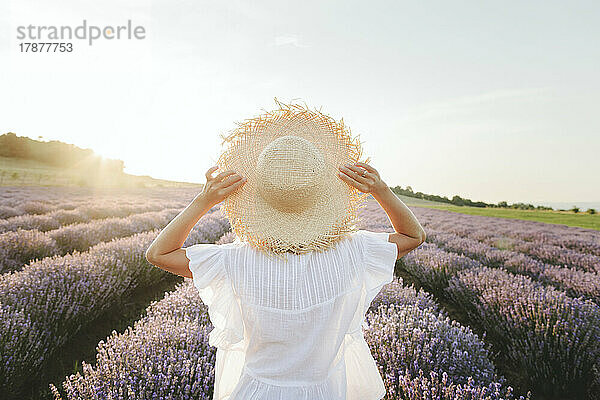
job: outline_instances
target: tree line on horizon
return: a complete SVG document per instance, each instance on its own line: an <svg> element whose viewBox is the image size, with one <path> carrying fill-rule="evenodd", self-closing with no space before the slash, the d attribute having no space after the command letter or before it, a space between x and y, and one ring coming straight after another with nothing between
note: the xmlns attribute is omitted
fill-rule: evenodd
<svg viewBox="0 0 600 400"><path fill-rule="evenodd" d="M108 159L96 154L90 149L84 149L74 145L55 140L49 141L42 141L36 140L23 136L17 136L14 132L9 132L0 136L0 156L5 157L36 161L52 167L66 168L91 169L100 169L108 173L123 174L124 161L115 159Z"/></svg>
<svg viewBox="0 0 600 400"><path fill-rule="evenodd" d="M553 210L552 207L540 205L536 206L526 203L519 202L510 204L505 201L501 201L495 204L478 201L476 202L462 197L458 195L453 196L452 199L447 198L449 197L430 194L426 194L419 191L418 192L414 192L410 185L404 189L400 186L391 187L391 189L395 194L432 201L450 204L460 206L465 206L485 208L485 207L496 208L504 208L530 210ZM569 211L579 212L579 208L575 207ZM591 209L591 214L595 214L595 210Z"/></svg>

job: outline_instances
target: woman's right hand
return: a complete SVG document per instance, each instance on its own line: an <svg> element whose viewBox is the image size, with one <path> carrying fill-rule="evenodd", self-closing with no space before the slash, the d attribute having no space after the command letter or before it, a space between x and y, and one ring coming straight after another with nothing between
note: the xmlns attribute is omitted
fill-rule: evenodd
<svg viewBox="0 0 600 400"><path fill-rule="evenodd" d="M219 168L216 165L207 170L205 175L207 180L202 192L198 195L204 197L209 204L214 205L218 204L221 202L240 187L247 181L247 178L240 175L231 170L225 171L219 174L215 177L211 176L213 172Z"/></svg>
<svg viewBox="0 0 600 400"><path fill-rule="evenodd" d="M381 178L377 170L368 164L360 162L357 162L353 164L348 164L339 167L340 171L338 175L343 181L356 188L363 193L370 193L376 195L388 188Z"/></svg>

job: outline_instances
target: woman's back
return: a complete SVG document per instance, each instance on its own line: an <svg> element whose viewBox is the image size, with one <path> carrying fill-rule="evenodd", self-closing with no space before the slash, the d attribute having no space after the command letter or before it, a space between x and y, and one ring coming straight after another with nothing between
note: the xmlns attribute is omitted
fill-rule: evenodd
<svg viewBox="0 0 600 400"><path fill-rule="evenodd" d="M195 284L208 307L211 320L215 328L210 334L210 344L217 347L214 399L244 400L261 399L311 400L380 399L386 394L383 382L363 336L361 328L366 310L383 285L392 281L398 246L388 241L388 233L359 230L338 242L335 246L325 251L302 254L284 254L287 261L267 255L240 241L223 245L201 244L188 247L186 251Z"/></svg>

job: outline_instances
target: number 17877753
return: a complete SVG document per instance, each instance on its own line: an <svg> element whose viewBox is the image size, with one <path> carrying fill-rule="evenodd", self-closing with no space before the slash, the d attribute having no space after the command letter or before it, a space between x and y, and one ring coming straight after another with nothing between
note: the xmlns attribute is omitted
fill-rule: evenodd
<svg viewBox="0 0 600 400"><path fill-rule="evenodd" d="M19 44L20 50L22 52L39 52L37 53L46 52L72 52L73 48L71 43L47 42L24 42Z"/></svg>

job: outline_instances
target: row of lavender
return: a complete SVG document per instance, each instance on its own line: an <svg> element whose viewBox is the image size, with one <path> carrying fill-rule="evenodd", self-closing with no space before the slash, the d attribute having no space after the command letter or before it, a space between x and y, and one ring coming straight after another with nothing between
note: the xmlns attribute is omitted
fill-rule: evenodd
<svg viewBox="0 0 600 400"><path fill-rule="evenodd" d="M153 285L171 275L149 264L145 258L145 251L161 230L157 229L128 237L101 243L82 253L77 251L67 255L48 257L30 264L21 271L0 275L0 329L2 333L0 340L0 391L17 396L22 386L33 373L62 346L77 335L80 330L107 310L121 298L137 288ZM230 228L227 220L221 217L216 207L199 222L185 243L213 242Z"/></svg>
<svg viewBox="0 0 600 400"><path fill-rule="evenodd" d="M83 372L68 376L62 384L63 394L54 384L49 385L56 399L120 399L176 398L181 399L212 399L214 382L215 348L207 345L211 326L207 311L191 281L187 280L162 300L151 304L145 317L121 334L115 332L97 346L97 358L95 366L83 362ZM396 279L377 296L365 318L368 325L365 335L384 377L387 391L386 399L403 399L420 400L425 398L471 400L490 400L513 399L512 390L497 373L484 343L469 329L450 319L428 294L402 285L402 280ZM230 242L234 237L229 233L220 242Z"/></svg>
<svg viewBox="0 0 600 400"><path fill-rule="evenodd" d="M58 255L64 255L73 251L84 251L99 243L163 227L180 212L181 208L170 208L157 211L136 214L123 218L110 218L92 221L87 223L73 224L46 232L41 232L37 230L20 230L0 234L0 273L22 269L25 264L33 260Z"/></svg>
<svg viewBox="0 0 600 400"><path fill-rule="evenodd" d="M16 216L6 217L0 216L0 233L22 230L31 230L35 229L42 232L58 229L71 224L89 222L100 219L115 217L126 217L135 214L146 212L157 211L167 208L182 208L186 205L179 201L171 201L166 203L161 201L145 202L147 203L130 205L115 201L115 204L104 204L100 203L88 204L72 208L65 208L46 213L38 213L32 212Z"/></svg>
<svg viewBox="0 0 600 400"><path fill-rule="evenodd" d="M423 226L433 228L438 231L453 233L461 237L474 239L500 249L508 249L529 255L547 263L570 266L587 271L593 271L600 272L600 232L594 230L563 225L511 219L479 216L470 215L428 208L419 208L415 207L413 211Z"/></svg>

